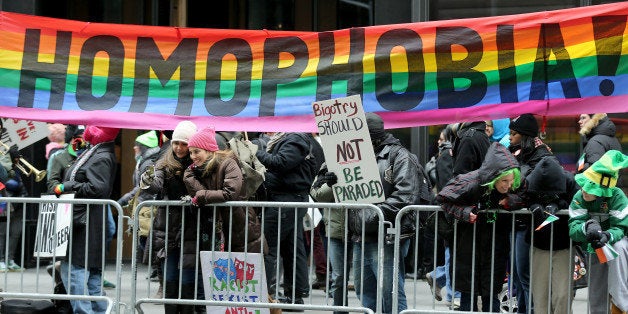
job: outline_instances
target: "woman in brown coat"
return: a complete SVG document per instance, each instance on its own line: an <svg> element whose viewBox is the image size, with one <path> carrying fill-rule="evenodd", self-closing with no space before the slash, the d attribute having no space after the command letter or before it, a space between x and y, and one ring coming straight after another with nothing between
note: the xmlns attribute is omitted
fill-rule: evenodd
<svg viewBox="0 0 628 314"><path fill-rule="evenodd" d="M244 200L243 177L239 162L234 154L228 150L219 150L215 137L215 131L211 126L193 135L188 144L193 164L184 171L184 182L187 190L192 199L192 204L200 207L201 211L207 210L206 214L214 216L214 226L200 226L208 229L210 235L215 226L215 233L222 233L222 244L220 249L229 252L241 252L258 253L262 251L262 247L265 243L261 231L261 227L253 208L240 207L210 207L209 204ZM238 227L248 225L247 229Z"/></svg>

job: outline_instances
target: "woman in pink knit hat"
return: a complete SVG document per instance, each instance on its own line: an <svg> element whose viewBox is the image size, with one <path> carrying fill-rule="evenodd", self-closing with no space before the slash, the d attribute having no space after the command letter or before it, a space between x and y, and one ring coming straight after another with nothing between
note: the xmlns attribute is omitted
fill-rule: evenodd
<svg viewBox="0 0 628 314"><path fill-rule="evenodd" d="M193 135L189 142L190 155L193 163L185 172L184 181L189 194L192 198L192 204L201 208L214 209L210 207L205 207L213 203L221 203L229 201L245 201L245 191L243 187L243 176L239 162L233 152L229 150L219 150L216 140L214 127L208 127ZM262 236L260 224L253 209L241 207L222 207L216 207L217 211L213 216L213 210L201 210L201 216L206 215L212 223L202 225L208 230L201 230L201 234L208 234L211 239L212 230L215 225L215 233L214 246L201 246L201 250L221 250L235 252L261 252L265 242ZM246 233L240 226L245 225L248 221L248 232ZM238 230L232 229L231 226L240 227ZM265 248L265 253L269 250Z"/></svg>

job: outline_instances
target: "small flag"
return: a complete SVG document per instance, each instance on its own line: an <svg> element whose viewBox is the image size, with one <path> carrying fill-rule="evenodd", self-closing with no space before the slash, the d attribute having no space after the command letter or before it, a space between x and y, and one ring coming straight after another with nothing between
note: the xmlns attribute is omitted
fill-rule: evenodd
<svg viewBox="0 0 628 314"><path fill-rule="evenodd" d="M596 249L595 251L597 256L600 263L605 263L612 260L618 256L618 254L613 248L610 244L606 243L605 246Z"/></svg>
<svg viewBox="0 0 628 314"><path fill-rule="evenodd" d="M0 190L1 192L4 188L5 189L6 186L1 182L0 183Z"/></svg>
<svg viewBox="0 0 628 314"><path fill-rule="evenodd" d="M543 223L536 228L535 231L538 231L544 227L555 221L559 220L559 217L556 216L550 213Z"/></svg>

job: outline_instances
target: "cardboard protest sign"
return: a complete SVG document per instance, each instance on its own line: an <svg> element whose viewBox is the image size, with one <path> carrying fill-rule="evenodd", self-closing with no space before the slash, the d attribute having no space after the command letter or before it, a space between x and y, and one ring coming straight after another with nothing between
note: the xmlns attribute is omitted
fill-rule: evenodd
<svg viewBox="0 0 628 314"><path fill-rule="evenodd" d="M340 203L378 203L384 201L384 193L371 141L361 100L359 94L347 97L334 99L312 103L320 137L328 169L336 174L339 182L333 186L335 200Z"/></svg>
<svg viewBox="0 0 628 314"><path fill-rule="evenodd" d="M201 251L200 254L205 296L205 300L218 301L262 303L268 302L268 296L262 255L257 253L224 252L208 251ZM265 308L207 306L207 313L235 313L258 314L269 313L269 309Z"/></svg>
<svg viewBox="0 0 628 314"><path fill-rule="evenodd" d="M73 212L73 205L61 203L40 203L36 237L35 242L34 257L49 258L54 256L59 257L66 256L67 247L70 235L70 226L72 222ZM60 199L74 199L74 194L61 194ZM42 195L41 199L56 199L55 195Z"/></svg>
<svg viewBox="0 0 628 314"><path fill-rule="evenodd" d="M9 147L14 144L18 145L18 149L22 149L48 136L48 132L47 123L28 120L2 118L2 123L5 130L2 133L2 137L0 140Z"/></svg>

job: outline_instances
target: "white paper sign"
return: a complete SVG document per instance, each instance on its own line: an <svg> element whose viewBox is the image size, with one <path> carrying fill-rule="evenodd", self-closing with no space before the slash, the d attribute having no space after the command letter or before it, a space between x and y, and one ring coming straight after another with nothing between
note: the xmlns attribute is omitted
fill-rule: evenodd
<svg viewBox="0 0 628 314"><path fill-rule="evenodd" d="M356 95L347 97L316 102L312 103L314 113L328 169L336 174L339 182L333 186L335 201L341 203L378 203L384 201L384 193L372 145L360 96Z"/></svg>
<svg viewBox="0 0 628 314"><path fill-rule="evenodd" d="M48 128L46 122L42 122L26 120L22 120L7 118L1 118L4 129L5 129L2 135L2 142L8 146L16 144L20 150L48 136Z"/></svg>
<svg viewBox="0 0 628 314"><path fill-rule="evenodd" d="M65 256L70 235L70 227L73 215L73 208L72 204L56 203L41 203L39 209L39 215L38 219L34 253L34 257L49 258L55 256L60 257ZM60 199L74 199L74 194L62 194ZM42 195L41 199L56 199L55 195Z"/></svg>
<svg viewBox="0 0 628 314"><path fill-rule="evenodd" d="M204 290L206 300L235 302L268 303L268 296L262 255L258 253L221 252L201 251L200 254L202 270ZM218 313L223 314L227 313L260 314L270 313L269 308L235 307L207 306L207 313Z"/></svg>

